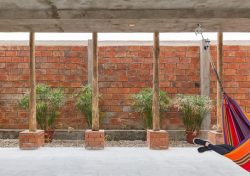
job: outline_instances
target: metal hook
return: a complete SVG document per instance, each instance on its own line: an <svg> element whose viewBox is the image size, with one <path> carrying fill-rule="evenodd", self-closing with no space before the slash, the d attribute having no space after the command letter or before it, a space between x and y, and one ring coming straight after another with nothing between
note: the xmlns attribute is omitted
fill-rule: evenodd
<svg viewBox="0 0 250 176"><path fill-rule="evenodd" d="M209 39L205 39L205 44L204 49L207 50L209 48L210 44L211 41Z"/></svg>
<svg viewBox="0 0 250 176"><path fill-rule="evenodd" d="M195 28L195 34L198 35L200 34L202 37L202 39L204 39L203 34L203 30L201 24L197 24L197 28Z"/></svg>
<svg viewBox="0 0 250 176"><path fill-rule="evenodd" d="M195 28L195 34L198 35L200 34L202 38L205 42L205 44L204 49L207 50L209 48L210 44L211 41L209 39L205 39L203 35L203 31L202 26L201 24L197 24L197 28Z"/></svg>

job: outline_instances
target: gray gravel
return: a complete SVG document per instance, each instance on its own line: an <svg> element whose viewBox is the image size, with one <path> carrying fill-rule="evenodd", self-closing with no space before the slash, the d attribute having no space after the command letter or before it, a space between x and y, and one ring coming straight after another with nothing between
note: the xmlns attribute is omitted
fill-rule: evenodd
<svg viewBox="0 0 250 176"><path fill-rule="evenodd" d="M134 141L128 141L123 140L119 141L106 141L105 144L106 147L146 147L146 141L142 141L138 140ZM45 146L48 147L84 147L84 141L80 140L53 140L53 142L51 143L46 143ZM0 139L0 146L1 148L14 147L18 147L18 139ZM193 147L196 145L189 144L185 141L170 141L170 147Z"/></svg>

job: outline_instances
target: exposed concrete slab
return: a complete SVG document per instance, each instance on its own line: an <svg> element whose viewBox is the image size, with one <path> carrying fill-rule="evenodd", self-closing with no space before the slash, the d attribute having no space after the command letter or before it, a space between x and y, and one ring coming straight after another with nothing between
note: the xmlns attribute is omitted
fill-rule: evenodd
<svg viewBox="0 0 250 176"><path fill-rule="evenodd" d="M171 148L168 150L158 151L150 150L146 148L105 148L105 150L99 151L89 151L82 148L42 148L38 150L30 151L22 151L16 148L0 148L0 164L1 166L0 175L17 176L42 176L46 175L55 176L80 176L84 175L89 176L101 176L99 175L112 176L116 175L123 176L153 176L151 175L164 176L168 175L175 176L226 176L247 176L250 174L239 167L230 160L213 152L208 152L200 155L196 150L196 148Z"/></svg>
<svg viewBox="0 0 250 176"><path fill-rule="evenodd" d="M52 0L0 0L0 31L21 32L29 31L44 32L90 32L94 31L99 32L152 32L156 31L165 32L182 32L186 31L193 32L197 23L202 23L206 31L245 32L249 32L250 28L249 24L250 20L250 1L246 0L207 0L205 1L191 0L114 0ZM136 25L133 28L128 26L132 23Z"/></svg>

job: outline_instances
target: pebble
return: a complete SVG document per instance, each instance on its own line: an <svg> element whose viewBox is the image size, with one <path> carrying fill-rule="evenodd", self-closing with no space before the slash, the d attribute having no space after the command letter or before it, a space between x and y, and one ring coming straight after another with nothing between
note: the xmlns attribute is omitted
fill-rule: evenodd
<svg viewBox="0 0 250 176"><path fill-rule="evenodd" d="M137 140L133 141L121 140L119 141L106 141L105 144L106 147L147 147L146 142L146 141ZM50 143L46 143L45 146L46 147L84 147L84 141L80 140L54 140ZM18 143L18 139L0 139L0 147L3 148L14 147L18 147L19 141ZM195 147L195 145L187 143L186 141L170 141L170 147Z"/></svg>

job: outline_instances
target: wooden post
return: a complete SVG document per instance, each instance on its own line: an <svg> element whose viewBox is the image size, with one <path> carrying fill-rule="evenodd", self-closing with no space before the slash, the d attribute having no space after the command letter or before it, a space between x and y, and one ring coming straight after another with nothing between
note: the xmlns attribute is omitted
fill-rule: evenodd
<svg viewBox="0 0 250 176"><path fill-rule="evenodd" d="M32 132L36 132L37 128L36 119L36 81L35 64L35 34L34 32L30 32L29 40L30 54L30 92L29 109L29 131Z"/></svg>
<svg viewBox="0 0 250 176"><path fill-rule="evenodd" d="M217 37L218 42L217 49L217 69L219 76L219 77L222 81L223 69L223 34L222 32L218 32ZM222 99L223 97L220 86L217 80L217 131L221 132L222 130Z"/></svg>
<svg viewBox="0 0 250 176"><path fill-rule="evenodd" d="M159 131L160 129L160 124L159 107L159 54L160 50L159 45L159 32L155 32L154 35L154 39L153 56L153 101L152 106L153 124L153 130L155 131Z"/></svg>
<svg viewBox="0 0 250 176"><path fill-rule="evenodd" d="M92 72L93 66L93 48L92 44L93 44L92 40L88 40L88 84L92 85L92 73L93 71Z"/></svg>
<svg viewBox="0 0 250 176"><path fill-rule="evenodd" d="M201 95L208 96L209 98L210 94L210 67L209 56L207 50L204 49L205 44L206 46L205 39L203 39L200 48L200 75L201 91ZM207 115L206 115L202 123L201 129L204 130L208 130L210 129L211 119L211 115L209 114Z"/></svg>
<svg viewBox="0 0 250 176"><path fill-rule="evenodd" d="M37 149L42 146L44 145L44 130L37 130L36 111L36 82L35 63L36 63L35 58L35 34L34 32L30 32L29 38L30 56L30 90L29 109L29 130L25 130L19 133L19 148L24 150L25 149Z"/></svg>
<svg viewBox="0 0 250 176"><path fill-rule="evenodd" d="M93 89L92 96L92 130L94 131L98 131L99 129L99 99L98 101L99 95L98 78L98 60L97 37L97 33L95 32L93 32L92 37L92 48L93 63L92 74L92 91Z"/></svg>

